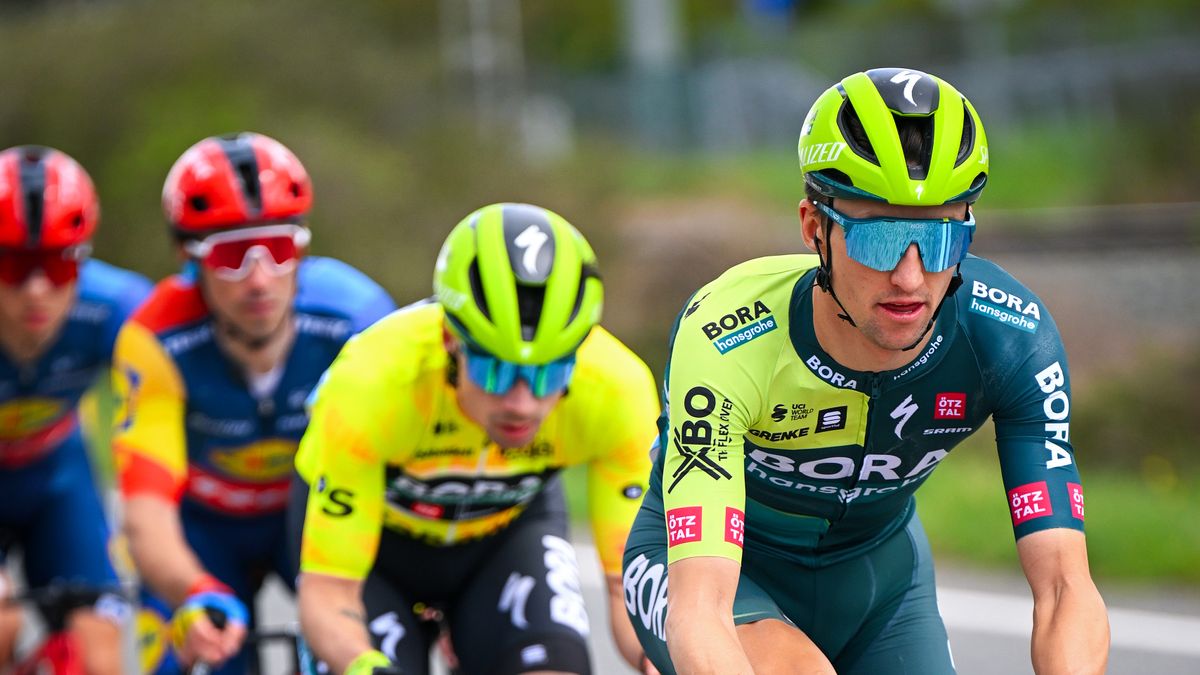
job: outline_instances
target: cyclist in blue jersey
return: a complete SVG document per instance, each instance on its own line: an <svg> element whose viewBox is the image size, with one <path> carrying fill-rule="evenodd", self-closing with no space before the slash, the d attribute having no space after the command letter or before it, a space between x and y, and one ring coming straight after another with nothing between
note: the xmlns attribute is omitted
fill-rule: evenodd
<svg viewBox="0 0 1200 675"><path fill-rule="evenodd" d="M13 543L22 547L25 580L33 587L73 581L98 586L115 585L118 581L109 557L110 532L93 479L76 411L81 397L100 377L107 377L117 329L151 288L143 276L91 259L91 239L99 222L99 207L93 183L84 169L65 153L43 147L23 146L0 151L0 494L0 564ZM93 608L78 610L70 628L80 644L88 673L121 673L118 626L129 613L127 604L114 595L106 597ZM14 639L21 623L19 612L0 610L0 669L12 663ZM0 571L0 587L12 587Z"/></svg>
<svg viewBox="0 0 1200 675"><path fill-rule="evenodd" d="M255 660L241 645L253 620L253 599L268 572L292 586L297 566L286 544L285 511L295 449L307 425L305 402L323 372L350 337L395 308L385 291L359 271L334 259L304 256L311 236L305 221L313 196L307 171L291 151L274 139L253 132L204 139L186 151L171 168L162 191L165 215L185 261L182 273L162 281L122 330L116 345L116 380L123 402L115 439L130 550L147 590L138 624L144 671L171 673L197 660L221 665L218 673L245 673ZM219 609L229 619L222 629L212 623L205 612Z"/></svg>
<svg viewBox="0 0 1200 675"><path fill-rule="evenodd" d="M696 292L674 325L667 379L667 399L649 488L625 549L623 580L628 611L648 656L663 673L954 673L947 635L937 607L931 552L915 510L914 493L952 448L992 417L1019 559L1034 596L1032 659L1038 673L1100 673L1106 665L1109 637L1105 606L1089 573L1085 540L1083 490L1069 438L1070 387L1064 347L1044 303L997 265L967 254L976 227L972 207L985 185L990 167L985 132L973 105L946 81L920 71L891 68L853 74L822 93L803 122L798 148L807 197L799 205L802 239L817 255L778 256L741 263Z"/></svg>

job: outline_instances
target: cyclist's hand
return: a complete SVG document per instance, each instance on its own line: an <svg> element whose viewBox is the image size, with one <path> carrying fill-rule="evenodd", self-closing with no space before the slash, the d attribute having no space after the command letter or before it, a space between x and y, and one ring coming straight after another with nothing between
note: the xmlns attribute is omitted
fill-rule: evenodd
<svg viewBox="0 0 1200 675"><path fill-rule="evenodd" d="M390 659L381 652L372 650L362 653L352 661L342 675L400 675L399 669L394 667Z"/></svg>
<svg viewBox="0 0 1200 675"><path fill-rule="evenodd" d="M214 665L223 663L238 652L247 633L248 613L247 608L228 587L211 577L206 577L194 586L182 605L176 611L172 620L172 630L174 645L182 662L189 664L199 661ZM210 615L225 617L223 628L215 625Z"/></svg>

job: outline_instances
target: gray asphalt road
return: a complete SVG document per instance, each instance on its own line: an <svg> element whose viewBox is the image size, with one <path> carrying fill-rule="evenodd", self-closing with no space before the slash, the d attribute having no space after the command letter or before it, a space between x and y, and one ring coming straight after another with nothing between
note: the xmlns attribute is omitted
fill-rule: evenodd
<svg viewBox="0 0 1200 675"><path fill-rule="evenodd" d="M1029 637L1032 624L1032 600L1022 578L952 569L938 569L939 604L947 624L956 665L961 675L1019 675L1033 672L1029 656ZM1109 608L1112 642L1108 673L1116 674L1197 675L1200 671L1200 589L1112 589L1101 587ZM618 656L603 615L592 616L593 672L599 675L633 673ZM589 608L606 608L600 568L590 543L578 543L585 599ZM294 608L277 586L269 588L260 607L269 623L278 624L294 620Z"/></svg>

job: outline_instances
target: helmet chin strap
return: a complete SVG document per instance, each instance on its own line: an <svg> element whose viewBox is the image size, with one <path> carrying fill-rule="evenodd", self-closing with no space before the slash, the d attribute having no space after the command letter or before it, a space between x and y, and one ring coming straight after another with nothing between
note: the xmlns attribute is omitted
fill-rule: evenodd
<svg viewBox="0 0 1200 675"><path fill-rule="evenodd" d="M821 242L820 238L815 238L819 261L819 265L813 284L830 295L842 311L836 316L857 329L857 325L834 291L832 280L832 254L822 254ZM922 333L909 345L900 350L904 352L913 350L925 339L935 323L947 299L952 296L963 283L960 270L961 263L955 267L955 275L951 280L943 296ZM828 218L825 218L825 239L829 241L831 224Z"/></svg>

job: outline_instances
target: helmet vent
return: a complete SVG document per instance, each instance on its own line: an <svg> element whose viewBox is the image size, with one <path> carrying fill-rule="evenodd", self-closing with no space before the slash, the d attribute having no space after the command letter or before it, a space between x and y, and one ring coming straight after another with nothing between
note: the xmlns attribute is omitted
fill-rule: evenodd
<svg viewBox="0 0 1200 675"><path fill-rule="evenodd" d="M586 286L586 281L590 278L600 279L598 268L594 265L585 263L582 267L578 288L575 296L575 300L568 322L573 322L576 318L581 308Z"/></svg>
<svg viewBox="0 0 1200 675"><path fill-rule="evenodd" d="M248 210L251 214L256 215L262 210L262 192L258 174L258 164L253 145L253 136L244 134L230 137L222 137L217 139L221 148L234 171L240 179L243 195L246 199Z"/></svg>
<svg viewBox="0 0 1200 675"><path fill-rule="evenodd" d="M488 304L479 271L477 260L472 260L468 272L468 277L471 291L474 303L484 317L491 320Z"/></svg>
<svg viewBox="0 0 1200 675"><path fill-rule="evenodd" d="M879 160L863 127L861 120L849 99L845 99L838 113L837 121L843 137L849 146L857 155L878 166Z"/></svg>
<svg viewBox="0 0 1200 675"><path fill-rule="evenodd" d="M532 341L535 337L544 302L546 289L544 285L533 286L518 284L516 289L517 295L518 314L521 328L521 336L523 341Z"/></svg>
<svg viewBox="0 0 1200 675"><path fill-rule="evenodd" d="M202 212L208 210L208 201L206 197L198 195L190 197L189 201L190 205L193 210L197 212Z"/></svg>
<svg viewBox="0 0 1200 675"><path fill-rule="evenodd" d="M975 128L974 121L964 99L963 108L963 128L960 146L955 163L955 167L960 166L972 153L975 143Z"/></svg>
<svg viewBox="0 0 1200 675"><path fill-rule="evenodd" d="M20 182L24 199L26 221L28 229L28 244L35 245L40 243L44 212L44 196L46 184L44 153L37 151L26 154L25 160L20 167Z"/></svg>

